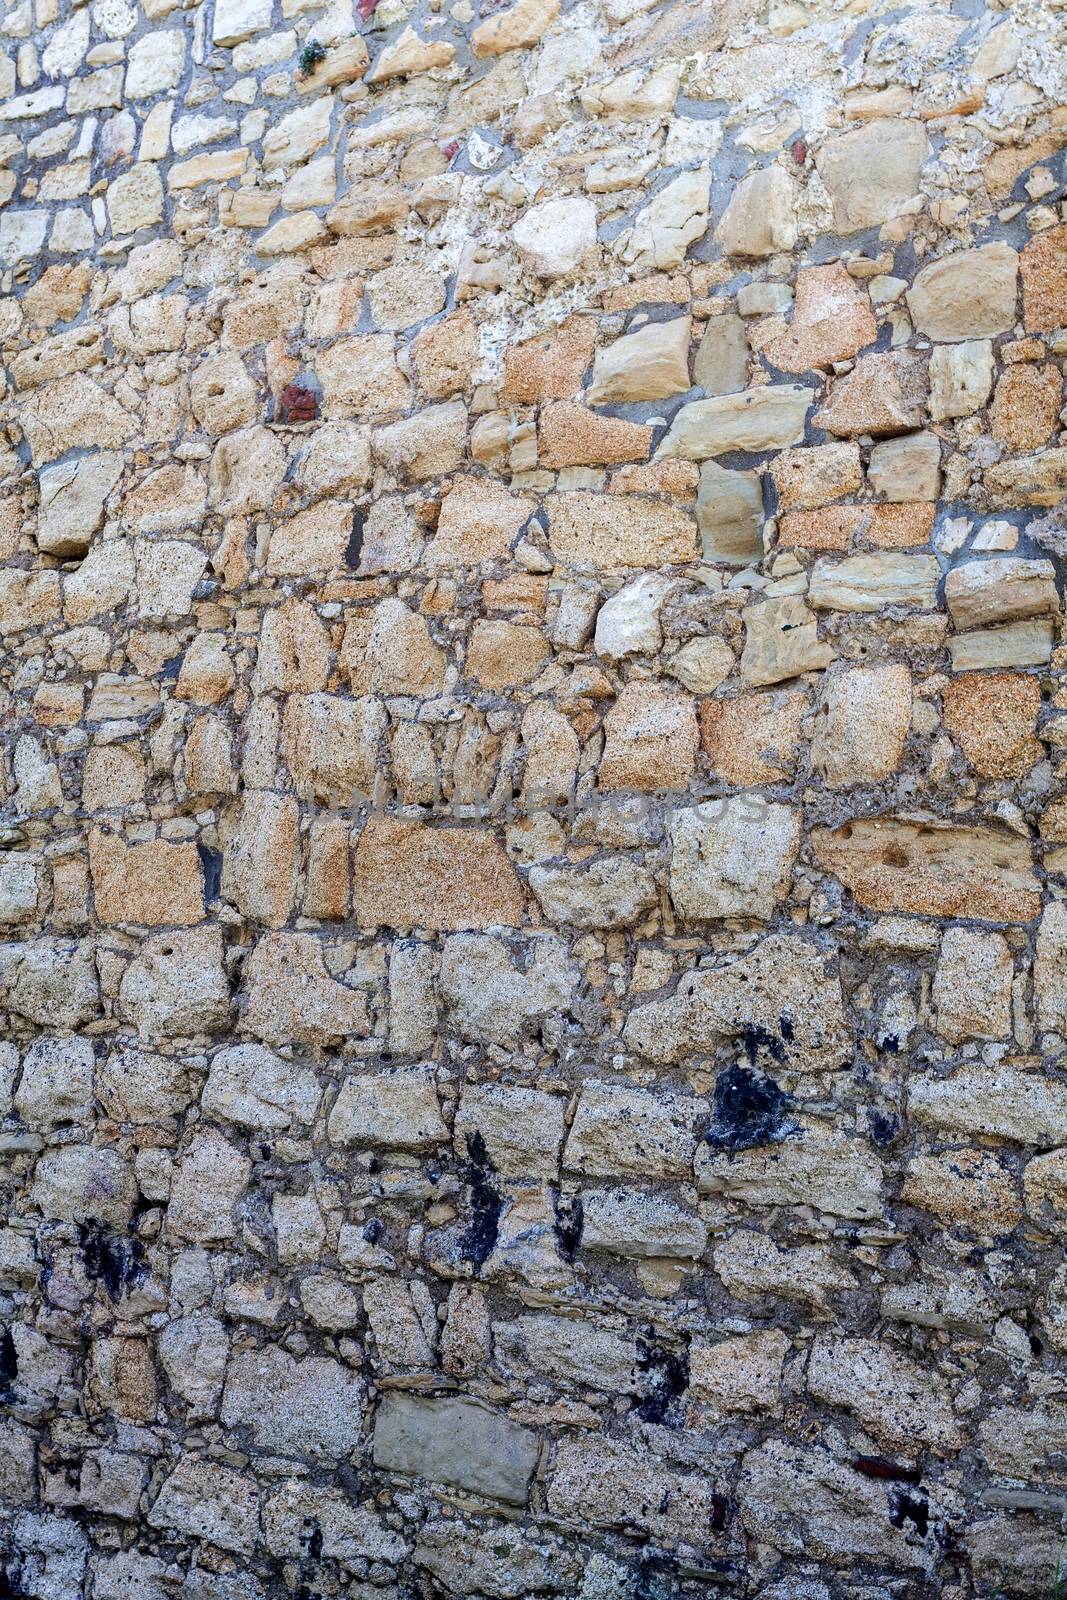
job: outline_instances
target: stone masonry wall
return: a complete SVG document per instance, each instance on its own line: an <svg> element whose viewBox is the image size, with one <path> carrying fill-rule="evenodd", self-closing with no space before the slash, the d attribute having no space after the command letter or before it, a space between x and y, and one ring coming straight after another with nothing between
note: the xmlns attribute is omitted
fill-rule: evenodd
<svg viewBox="0 0 1067 1600"><path fill-rule="evenodd" d="M188 0L8 0L0 22L0 1185L0 1595L50 1600L700 1600L956 1600L1053 1594L1067 1500L1067 650L1061 582L1067 550L1067 7L1055 0Z"/></svg>

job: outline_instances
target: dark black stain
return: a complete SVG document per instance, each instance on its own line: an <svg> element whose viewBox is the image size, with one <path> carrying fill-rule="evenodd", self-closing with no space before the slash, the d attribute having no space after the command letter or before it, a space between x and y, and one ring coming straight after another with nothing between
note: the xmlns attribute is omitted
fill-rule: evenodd
<svg viewBox="0 0 1067 1600"><path fill-rule="evenodd" d="M384 1234L384 1225L378 1218L372 1218L367 1221L362 1231L362 1237L368 1244L375 1245Z"/></svg>
<svg viewBox="0 0 1067 1600"><path fill-rule="evenodd" d="M712 1532L720 1533L725 1531L729 1522L730 1506L728 1498L721 1494L714 1492L711 1497L711 1510L710 1521Z"/></svg>
<svg viewBox="0 0 1067 1600"><path fill-rule="evenodd" d="M9 1395L18 1374L18 1363L17 1352L10 1327L5 1327L0 1335L0 1398Z"/></svg>
<svg viewBox="0 0 1067 1600"><path fill-rule="evenodd" d="M113 1301L117 1301L125 1291L142 1282L147 1274L147 1268L142 1259L143 1251L140 1243L137 1239L108 1231L100 1222L92 1220L79 1226L79 1242L86 1274L91 1281L102 1283Z"/></svg>
<svg viewBox="0 0 1067 1600"><path fill-rule="evenodd" d="M911 1521L920 1538L925 1538L929 1530L929 1504L925 1495L913 1494L905 1489L896 1489L891 1493L890 1500L889 1521L895 1528L903 1530L905 1521Z"/></svg>
<svg viewBox="0 0 1067 1600"><path fill-rule="evenodd" d="M673 1351L665 1348L648 1339L638 1338L637 1369L642 1375L646 1390L645 1396L635 1405L636 1414L642 1421L676 1427L681 1425L683 1417L679 1403L687 1390L689 1381L689 1358L687 1350Z"/></svg>
<svg viewBox="0 0 1067 1600"><path fill-rule="evenodd" d="M794 1020L791 1014L787 1013L783 1013L779 1020L779 1027L781 1035L787 1044L791 1044L795 1042L795 1027Z"/></svg>
<svg viewBox="0 0 1067 1600"><path fill-rule="evenodd" d="M562 1256L569 1261L573 1259L580 1245L584 1221L584 1211L581 1195L577 1193L565 1196L556 1191L553 1197L554 1217L554 1231Z"/></svg>
<svg viewBox="0 0 1067 1600"><path fill-rule="evenodd" d="M21 1584L19 1572L13 1568L5 1567L0 1567L0 1600L16 1600L26 1594Z"/></svg>
<svg viewBox="0 0 1067 1600"><path fill-rule="evenodd" d="M765 1050L775 1062L781 1063L785 1061L787 1054L784 1041L771 1030L758 1023L746 1023L739 1034L739 1041L752 1067L756 1066L760 1050Z"/></svg>
<svg viewBox="0 0 1067 1600"><path fill-rule="evenodd" d="M360 561L364 537L365 519L365 514L362 509L356 508L353 513L353 520L352 529L345 552L345 562L351 568L357 568Z"/></svg>
<svg viewBox="0 0 1067 1600"><path fill-rule="evenodd" d="M317 1561L321 1560L323 1552L323 1536L321 1526L316 1518L312 1517L305 1520L305 1526L309 1530L302 1536L306 1546L307 1556L311 1559Z"/></svg>
<svg viewBox="0 0 1067 1600"><path fill-rule="evenodd" d="M902 1465L884 1457L863 1455L855 1459L853 1464L858 1472L872 1479L890 1480L916 1484L920 1483L920 1473L918 1469Z"/></svg>
<svg viewBox="0 0 1067 1600"><path fill-rule="evenodd" d="M713 1099L714 1112L712 1121L703 1137L712 1149L736 1150L782 1140L795 1129L795 1124L787 1120L786 1113L792 1102L772 1078L738 1064L721 1071L716 1080Z"/></svg>
<svg viewBox="0 0 1067 1600"><path fill-rule="evenodd" d="M491 1253L496 1243L502 1206L500 1194L490 1181L495 1171L480 1131L476 1130L467 1135L468 1160L464 1177L470 1191L471 1220L460 1240L459 1249L463 1258L481 1266Z"/></svg>
<svg viewBox="0 0 1067 1600"><path fill-rule="evenodd" d="M872 1138L879 1145L885 1147L892 1143L897 1136L899 1129L898 1119L892 1114L874 1111L870 1114L869 1123Z"/></svg>
<svg viewBox="0 0 1067 1600"><path fill-rule="evenodd" d="M168 659L164 662L161 671L161 676L164 681L174 680L178 677L183 659L182 655L178 655Z"/></svg>
<svg viewBox="0 0 1067 1600"><path fill-rule="evenodd" d="M899 1035L888 1033L881 1035L879 1042L879 1047L882 1051L894 1054L899 1052L900 1048L900 1042Z"/></svg>
<svg viewBox="0 0 1067 1600"><path fill-rule="evenodd" d="M197 841L197 850L204 873L204 903L209 904L217 898L220 892L223 861L222 854L205 846L202 842Z"/></svg>

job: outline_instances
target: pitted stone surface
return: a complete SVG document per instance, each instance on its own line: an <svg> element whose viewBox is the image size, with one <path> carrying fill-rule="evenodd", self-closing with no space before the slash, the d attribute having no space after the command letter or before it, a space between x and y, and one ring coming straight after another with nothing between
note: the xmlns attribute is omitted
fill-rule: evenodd
<svg viewBox="0 0 1067 1600"><path fill-rule="evenodd" d="M0 43L0 1595L51 1600L707 1600L1045 1600L1057 1591L1067 1423L1067 663L1062 602L1067 554L1067 92L1061 0L153 0L3 0Z"/></svg>

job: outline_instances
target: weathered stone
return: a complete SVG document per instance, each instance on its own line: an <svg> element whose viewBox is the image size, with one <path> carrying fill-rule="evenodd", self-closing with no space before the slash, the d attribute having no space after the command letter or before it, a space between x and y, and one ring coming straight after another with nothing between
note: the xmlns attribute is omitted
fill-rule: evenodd
<svg viewBox="0 0 1067 1600"><path fill-rule="evenodd" d="M511 1504L524 1504L538 1454L538 1436L475 1401L454 1397L428 1398L394 1394L386 1396L378 1410L373 1437L373 1459L379 1469L446 1483Z"/></svg>
<svg viewBox="0 0 1067 1600"><path fill-rule="evenodd" d="M742 694L706 702L700 708L701 744L710 760L713 771L728 783L740 787L777 782L790 778L795 769L802 720L811 708L807 697L804 693L781 691L765 694Z"/></svg>
<svg viewBox="0 0 1067 1600"><path fill-rule="evenodd" d="M799 817L791 807L768 802L751 793L674 812L669 824L673 850L669 878L671 898L683 918L744 917L770 920L777 904L789 893L792 868L799 845Z"/></svg>
<svg viewBox="0 0 1067 1600"><path fill-rule="evenodd" d="M595 251L597 243L597 221L595 208L587 199L571 198L546 201L530 208L514 226L512 235L520 255L528 267L540 278L551 281L567 276L585 264Z"/></svg>
<svg viewBox="0 0 1067 1600"><path fill-rule="evenodd" d="M1033 676L1007 672L962 674L947 685L943 700L945 726L960 746L971 765L982 777L1020 777L1042 758L1043 747L1034 735L1041 704L1040 682Z"/></svg>
<svg viewBox="0 0 1067 1600"><path fill-rule="evenodd" d="M998 241L934 261L920 270L905 298L917 329L936 341L947 342L987 339L1008 331L1015 323L1019 257L1009 245Z"/></svg>
<svg viewBox="0 0 1067 1600"><path fill-rule="evenodd" d="M908 119L877 117L858 129L826 138L816 154L817 170L833 201L835 229L844 235L881 225L899 213L919 192L919 175L931 151L922 123Z"/></svg>
<svg viewBox="0 0 1067 1600"><path fill-rule="evenodd" d="M794 936L772 934L761 940L744 956L733 958L712 969L701 969L687 975L672 997L633 1008L624 1033L627 1044L655 1063L667 1064L715 1052L724 1039L752 1039L756 1054L774 1047L767 1060L779 1058L799 1071L829 1071L847 1063L849 1047L839 979L818 947Z"/></svg>
<svg viewBox="0 0 1067 1600"><path fill-rule="evenodd" d="M675 457L697 461L739 450L754 452L774 450L800 443L804 436L806 417L814 396L814 390L794 385L768 385L763 387L691 402L678 412L666 437L656 453L656 459Z"/></svg>
<svg viewBox="0 0 1067 1600"><path fill-rule="evenodd" d="M839 562L821 560L816 563L809 588L809 601L817 609L876 613L889 604L929 609L935 606L940 569L935 557L885 553L854 556Z"/></svg>
<svg viewBox="0 0 1067 1600"><path fill-rule="evenodd" d="M1044 230L1033 238L1022 251L1019 262L1022 278L1024 323L1027 332L1038 332L1055 330L1067 324L1067 224Z"/></svg>
<svg viewBox="0 0 1067 1600"><path fill-rule="evenodd" d="M747 387L749 347L745 326L741 316L725 313L708 319L694 359L693 374L694 381L708 397L737 392Z"/></svg>
<svg viewBox="0 0 1067 1600"><path fill-rule="evenodd" d="M369 1030L365 996L329 975L320 941L308 933L277 932L262 936L243 967L244 1005L241 1028L269 1045L280 1046L295 1041L322 1047L350 1035L361 1036Z"/></svg>
<svg viewBox="0 0 1067 1600"><path fill-rule="evenodd" d="M928 387L927 359L922 355L908 350L860 356L851 372L833 382L827 399L812 419L813 424L841 437L869 434L879 436L903 433L922 426Z"/></svg>
<svg viewBox="0 0 1067 1600"><path fill-rule="evenodd" d="M580 491L555 494L547 503L549 518L549 542L557 558L574 566L617 567L654 566L691 561L697 556L696 527L691 517L682 509L634 496L604 496Z"/></svg>
<svg viewBox="0 0 1067 1600"><path fill-rule="evenodd" d="M307 1125L313 1121L321 1095L315 1074L252 1043L225 1048L213 1058L201 1100L202 1109L206 1114L250 1128L281 1130L291 1127L294 1123Z"/></svg>
<svg viewBox="0 0 1067 1600"><path fill-rule="evenodd" d="M833 1216L866 1219L881 1217L883 1210L883 1168L877 1157L862 1143L812 1121L789 1124L781 1141L754 1149L721 1150L701 1144L696 1151L696 1179L701 1192L721 1194L750 1206L807 1206Z"/></svg>
<svg viewBox="0 0 1067 1600"><path fill-rule="evenodd" d="M113 1151L84 1145L68 1144L45 1152L36 1164L31 1200L45 1218L68 1222L86 1223L93 1219L116 1228L125 1228L130 1221L138 1191L132 1167Z"/></svg>
<svg viewBox="0 0 1067 1600"><path fill-rule="evenodd" d="M782 167L773 165L748 174L735 188L725 212L714 232L727 255L751 258L761 258L792 249L797 233L794 210L795 194L792 181Z"/></svg>
<svg viewBox="0 0 1067 1600"><path fill-rule="evenodd" d="M259 1350L235 1353L229 1363L221 1407L222 1422L228 1427L247 1426L258 1445L273 1452L336 1462L347 1458L361 1441L363 1426L364 1386L362 1380L334 1359L309 1356L296 1361L277 1345L268 1345Z"/></svg>
<svg viewBox="0 0 1067 1600"><path fill-rule="evenodd" d="M1011 996L1014 971L1010 949L1001 935L951 927L943 935L933 987L933 998L937 1011L938 1032L950 1043L957 1044L973 1038L1000 1039L1011 1033Z"/></svg>
<svg viewBox="0 0 1067 1600"><path fill-rule="evenodd" d="M713 461L704 461L701 467L696 509L703 553L707 560L741 566L762 555L763 504L758 473L727 470Z"/></svg>
<svg viewBox="0 0 1067 1600"><path fill-rule="evenodd" d="M551 922L589 928L615 928L630 926L657 903L656 883L650 870L622 856L606 856L586 867L534 866L529 875L530 886L542 910Z"/></svg>
<svg viewBox="0 0 1067 1600"><path fill-rule="evenodd" d="M867 668L855 667L828 675L819 719L812 742L812 763L830 789L882 781L900 768L911 719L912 700L911 673L903 664Z"/></svg>
<svg viewBox="0 0 1067 1600"><path fill-rule="evenodd" d="M524 899L520 884L494 836L486 831L450 828L438 829L381 818L368 821L356 849L354 888L356 915L361 927L429 927L445 931L493 926L517 926L523 919Z"/></svg>
<svg viewBox="0 0 1067 1600"><path fill-rule="evenodd" d="M709 213L709 171L707 166L700 166L681 174L657 192L647 205L638 212L633 228L619 236L616 248L623 262L637 271L669 270L683 262L688 246L702 236L707 229Z"/></svg>
<svg viewBox="0 0 1067 1600"><path fill-rule="evenodd" d="M698 736L693 700L656 682L636 682L626 685L604 719L605 749L598 776L600 788L652 792L686 789L694 773Z"/></svg>
<svg viewBox="0 0 1067 1600"><path fill-rule="evenodd" d="M994 437L1013 452L1038 450L1048 442L1057 428L1063 403L1063 378L1059 367L1053 363L1016 365L1008 368L998 381L990 416Z"/></svg>
<svg viewBox="0 0 1067 1600"><path fill-rule="evenodd" d="M923 432L885 441L872 448L867 480L874 491L891 502L933 501L937 499L940 483L940 442L933 433Z"/></svg>
<svg viewBox="0 0 1067 1600"><path fill-rule="evenodd" d="M787 1440L773 1438L751 1450L743 1457L738 1492L743 1524L753 1534L789 1556L804 1555L847 1567L873 1556L904 1571L927 1568L932 1561L922 1542L896 1529L888 1513L890 1501L886 1486L840 1462L822 1446L803 1448Z"/></svg>
<svg viewBox="0 0 1067 1600"><path fill-rule="evenodd" d="M659 1194L620 1188L583 1191L583 1224L581 1240L583 1249L599 1250L633 1260L661 1259L696 1260L703 1254L708 1227L699 1216Z"/></svg>
<svg viewBox="0 0 1067 1600"><path fill-rule="evenodd" d="M830 367L833 363L850 358L875 339L876 326L869 300L839 262L828 266L807 268L798 273L795 306L788 332L764 347L766 357L781 370L792 373Z"/></svg>
<svg viewBox="0 0 1067 1600"><path fill-rule="evenodd" d="M993 364L992 342L987 339L976 339L936 347L931 353L929 370L931 387L929 405L930 415L936 421L971 416L987 402L992 386Z"/></svg>
<svg viewBox="0 0 1067 1600"><path fill-rule="evenodd" d="M167 1216L167 1228L177 1238L202 1244L222 1242L233 1238L237 1231L236 1206L246 1191L251 1171L251 1164L245 1155L212 1127L198 1127L182 1156L172 1184Z"/></svg>
<svg viewBox="0 0 1067 1600"><path fill-rule="evenodd" d="M441 958L440 993L449 1011L451 1024L465 1038L515 1047L531 1025L552 1012L567 1010L577 984L577 975L569 962L565 942L552 937L539 936L523 952L524 962L516 964L503 940L478 934L456 934L445 940Z"/></svg>
<svg viewBox="0 0 1067 1600"><path fill-rule="evenodd" d="M548 1486L548 1508L553 1515L579 1521L591 1521L596 1527L635 1527L660 1540L686 1539L696 1528L711 1528L713 1487L709 1478L701 1474L670 1471L654 1457L617 1440L576 1438L561 1442L556 1449Z"/></svg>
<svg viewBox="0 0 1067 1600"><path fill-rule="evenodd" d="M344 1145L363 1144L418 1148L434 1144L448 1136L443 1122L432 1072L424 1068L412 1068L376 1075L354 1076L346 1079L329 1115L328 1132L332 1141Z"/></svg>
<svg viewBox="0 0 1067 1600"><path fill-rule="evenodd" d="M819 828L811 834L814 856L849 888L860 904L874 911L902 911L925 915L963 917L999 922L1029 922L1040 909L1037 882L1033 875L1029 842L1007 832L924 819L887 818L854 820L835 830Z"/></svg>
<svg viewBox="0 0 1067 1600"><path fill-rule="evenodd" d="M206 1540L217 1548L247 1554L253 1550L259 1534L259 1499L255 1479L213 1461L185 1454L165 1480L147 1516L150 1526Z"/></svg>
<svg viewBox="0 0 1067 1600"><path fill-rule="evenodd" d="M1060 1082L1007 1064L1000 1067L961 1067L946 1078L912 1078L907 1098L910 1117L950 1135L991 1135L1044 1150L1067 1142L1067 1087Z"/></svg>
<svg viewBox="0 0 1067 1600"><path fill-rule="evenodd" d="M911 1450L925 1445L942 1456L957 1451L962 1439L948 1393L925 1369L902 1354L874 1340L823 1338L815 1342L808 1365L808 1389L816 1398L849 1409L887 1448Z"/></svg>
<svg viewBox="0 0 1067 1600"><path fill-rule="evenodd" d="M835 652L832 646L818 637L817 617L799 597L785 597L747 608L745 615L745 644L741 662L742 680L747 687L778 683L808 672L822 670L834 660Z"/></svg>
<svg viewBox="0 0 1067 1600"><path fill-rule="evenodd" d="M996 557L980 561L969 561L951 570L946 578L945 595L950 615L957 630L980 628L991 623L1002 624L1046 614L1057 615L1059 608L1052 563L1048 561L1010 557Z"/></svg>
<svg viewBox="0 0 1067 1600"><path fill-rule="evenodd" d="M665 399L687 391L690 386L688 362L691 322L688 317L677 317L663 322L651 322L597 351L587 398L591 405L615 404L636 401Z"/></svg>
<svg viewBox="0 0 1067 1600"><path fill-rule="evenodd" d="M707 1102L696 1098L685 1098L639 1089L628 1084L587 1082L583 1087L566 1144L564 1166L587 1177L688 1177L691 1172L699 1122L707 1113Z"/></svg>

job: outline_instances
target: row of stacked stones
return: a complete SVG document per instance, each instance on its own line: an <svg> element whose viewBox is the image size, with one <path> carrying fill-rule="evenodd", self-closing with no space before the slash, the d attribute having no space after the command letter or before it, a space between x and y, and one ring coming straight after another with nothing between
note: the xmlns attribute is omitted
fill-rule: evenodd
<svg viewBox="0 0 1067 1600"><path fill-rule="evenodd" d="M1067 644L1064 640L1067 56L1064 0L358 0L7 0L0 26L0 640L0 1182L0 1594L45 1600L522 1599L952 1600L1052 1594L1067 1498Z"/></svg>

